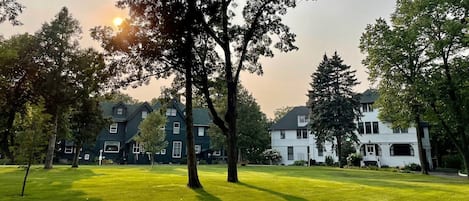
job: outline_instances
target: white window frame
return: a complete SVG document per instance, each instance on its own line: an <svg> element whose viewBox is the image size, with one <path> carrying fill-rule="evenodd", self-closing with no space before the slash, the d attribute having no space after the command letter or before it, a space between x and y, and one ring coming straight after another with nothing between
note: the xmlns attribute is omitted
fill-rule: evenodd
<svg viewBox="0 0 469 201"><path fill-rule="evenodd" d="M166 149L162 149L160 152L161 155L166 155Z"/></svg>
<svg viewBox="0 0 469 201"><path fill-rule="evenodd" d="M110 125L109 132L109 133L114 134L118 133L118 123L113 123Z"/></svg>
<svg viewBox="0 0 469 201"><path fill-rule="evenodd" d="M221 150L217 150L213 151L212 155L215 156L221 156Z"/></svg>
<svg viewBox="0 0 469 201"><path fill-rule="evenodd" d="M166 112L166 116L176 116L177 110L174 108L167 108Z"/></svg>
<svg viewBox="0 0 469 201"><path fill-rule="evenodd" d="M172 158L182 158L182 141L173 141L172 154Z"/></svg>
<svg viewBox="0 0 469 201"><path fill-rule="evenodd" d="M136 154L143 153L144 151L143 144L139 143L138 144L137 142L133 144L132 149L132 153Z"/></svg>
<svg viewBox="0 0 469 201"><path fill-rule="evenodd" d="M124 109L122 108L117 108L116 113L118 115L123 115L124 111Z"/></svg>
<svg viewBox="0 0 469 201"><path fill-rule="evenodd" d="M181 126L180 122L176 121L174 122L173 123L173 134L180 134L180 130ZM176 126L177 125L179 126Z"/></svg>
<svg viewBox="0 0 469 201"><path fill-rule="evenodd" d="M144 119L148 116L148 112L146 111L142 111L141 114L141 118Z"/></svg>
<svg viewBox="0 0 469 201"><path fill-rule="evenodd" d="M205 136L205 128L203 127L198 127L198 136Z"/></svg>
<svg viewBox="0 0 469 201"><path fill-rule="evenodd" d="M200 145L195 145L194 147L196 155L197 154L201 153L202 149L202 146Z"/></svg>
<svg viewBox="0 0 469 201"><path fill-rule="evenodd" d="M120 149L120 142L118 141L105 141L104 144L103 149L105 153L119 153ZM117 151L107 151L106 148L107 145L117 145L118 148Z"/></svg>
<svg viewBox="0 0 469 201"><path fill-rule="evenodd" d="M74 149L74 147L72 146L65 146L64 151L65 154L72 154Z"/></svg>

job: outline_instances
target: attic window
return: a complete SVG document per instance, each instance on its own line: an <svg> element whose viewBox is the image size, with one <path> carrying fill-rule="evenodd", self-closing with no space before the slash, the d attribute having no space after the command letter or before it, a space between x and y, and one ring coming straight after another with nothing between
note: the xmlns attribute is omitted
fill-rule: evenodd
<svg viewBox="0 0 469 201"><path fill-rule="evenodd" d="M172 108L167 108L166 112L166 116L176 116L176 109Z"/></svg>
<svg viewBox="0 0 469 201"><path fill-rule="evenodd" d="M118 115L123 115L123 108L117 108L116 113Z"/></svg>
<svg viewBox="0 0 469 201"><path fill-rule="evenodd" d="M141 115L142 119L145 119L147 117L148 113L147 111L142 111Z"/></svg>
<svg viewBox="0 0 469 201"><path fill-rule="evenodd" d="M109 133L117 133L118 128L118 124L116 123L112 123L110 126Z"/></svg>

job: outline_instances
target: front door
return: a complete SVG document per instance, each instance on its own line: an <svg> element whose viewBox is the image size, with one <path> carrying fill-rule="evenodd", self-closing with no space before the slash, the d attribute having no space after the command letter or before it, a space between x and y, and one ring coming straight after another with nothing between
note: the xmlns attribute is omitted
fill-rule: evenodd
<svg viewBox="0 0 469 201"><path fill-rule="evenodd" d="M365 146L366 156L373 156L377 155L375 153L375 145L371 144L368 144Z"/></svg>

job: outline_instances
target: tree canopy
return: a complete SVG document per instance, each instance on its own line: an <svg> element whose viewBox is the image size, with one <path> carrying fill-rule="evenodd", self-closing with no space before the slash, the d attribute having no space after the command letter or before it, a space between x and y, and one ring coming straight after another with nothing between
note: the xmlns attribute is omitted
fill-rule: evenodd
<svg viewBox="0 0 469 201"><path fill-rule="evenodd" d="M157 111L153 111L152 113L148 114L146 118L139 124L140 134L135 137L135 141L140 144L144 148L145 152L150 153L151 157L151 164L153 167L154 161L154 155L167 147L168 143L165 139L166 135L164 129L160 129L166 125L166 117Z"/></svg>

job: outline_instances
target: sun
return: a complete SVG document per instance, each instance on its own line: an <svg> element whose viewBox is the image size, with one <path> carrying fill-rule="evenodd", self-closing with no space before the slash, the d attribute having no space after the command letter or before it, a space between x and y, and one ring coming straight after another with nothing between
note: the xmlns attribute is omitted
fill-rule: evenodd
<svg viewBox="0 0 469 201"><path fill-rule="evenodd" d="M123 20L123 19L119 17L115 17L113 20L113 24L116 26L120 26L122 24Z"/></svg>

